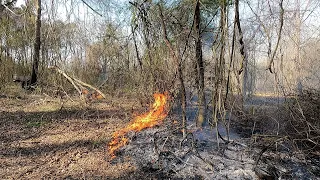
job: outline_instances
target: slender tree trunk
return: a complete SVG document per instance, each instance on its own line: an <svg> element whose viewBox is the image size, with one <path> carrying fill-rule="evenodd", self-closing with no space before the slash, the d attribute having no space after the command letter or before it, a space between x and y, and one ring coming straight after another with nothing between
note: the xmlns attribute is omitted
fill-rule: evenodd
<svg viewBox="0 0 320 180"><path fill-rule="evenodd" d="M158 7L160 12L161 21L162 31L164 38L166 44L170 52L170 54L175 63L177 74L178 72L178 78L180 86L181 101L182 115L182 127L183 137L186 137L186 93L183 76L181 64L181 58L178 53L178 50L176 53L173 48L173 47L168 38L166 30L166 26L164 22L164 16L163 16L161 7L158 3Z"/></svg>
<svg viewBox="0 0 320 180"><path fill-rule="evenodd" d="M133 38L135 49L136 56L139 64L140 70L141 72L143 67L142 61L140 57L138 49L135 35L135 31L133 27L132 28Z"/></svg>
<svg viewBox="0 0 320 180"><path fill-rule="evenodd" d="M41 44L40 37L41 17L41 0L38 0L37 3L37 15L36 20L35 35L34 50L33 63L32 70L31 81L31 85L35 85L37 83L38 67L40 55L40 48Z"/></svg>
<svg viewBox="0 0 320 180"><path fill-rule="evenodd" d="M206 108L205 103L204 82L204 67L202 55L202 44L201 40L200 23L201 20L200 15L200 1L198 0L196 1L195 14L195 34L196 39L195 40L196 50L197 70L197 76L198 94L198 112L197 125L198 127L202 127L204 123L205 119L205 112Z"/></svg>
<svg viewBox="0 0 320 180"><path fill-rule="evenodd" d="M212 101L213 115L212 113L214 123L216 130L216 136L218 148L219 148L219 135L218 122L219 120L217 115L222 114L222 110L225 108L221 107L224 105L222 95L224 79L224 75L225 63L224 55L226 54L225 49L227 30L227 17L226 12L227 14L226 4L227 4L226 0L222 0L220 3L220 9L221 13L220 18L220 40L219 44L220 48L220 52L219 57L216 58L214 76L214 86L212 92Z"/></svg>
<svg viewBox="0 0 320 180"><path fill-rule="evenodd" d="M41 55L42 59L46 59L46 47L45 49L46 45L47 44L42 44L41 53ZM41 67L40 71L43 71L47 66L46 62L44 61L41 62Z"/></svg>
<svg viewBox="0 0 320 180"><path fill-rule="evenodd" d="M152 80L152 87L153 91L154 91L158 90L156 86L157 82L154 72L154 62L153 62L151 53L152 43L150 39L149 23L147 18L148 16L148 9L146 9L143 5L143 4L148 2L146 1L145 1L141 4L136 3L138 2L130 2L130 1L128 2L139 10L139 17L142 21L143 28L142 32L143 34L143 38L145 42L149 66L149 72L151 76Z"/></svg>
<svg viewBox="0 0 320 180"><path fill-rule="evenodd" d="M280 25L279 29L278 36L274 51L273 52L267 68L270 72L271 73L273 73L272 68L273 63L277 50L279 46L279 44L281 37L283 25L284 19L284 15L283 0L280 0L279 7L280 5L280 17L279 22L280 20Z"/></svg>
<svg viewBox="0 0 320 180"><path fill-rule="evenodd" d="M239 34L240 51L241 55L241 65L240 69L238 73L239 75L244 71L243 75L242 88L242 95L243 101L244 103L246 98L247 92L247 84L248 78L247 63L248 65L247 59L247 55L245 51L245 47L243 39L243 35L240 22L239 15L239 0L235 0L235 19L237 26L237 27Z"/></svg>
<svg viewBox="0 0 320 180"><path fill-rule="evenodd" d="M246 62L244 62L248 60L247 59L244 47L243 35L240 22L239 15L239 0L235 0L235 18L237 19L235 19L237 26L239 34L240 51L242 57L240 70L239 71L239 75L245 70L244 66Z"/></svg>
<svg viewBox="0 0 320 180"><path fill-rule="evenodd" d="M227 75L226 93L225 96L224 104L226 107L226 104L227 100L230 87L231 70L234 56L234 52L236 37L236 23L237 15L235 12L235 18L233 26L233 34L232 39L231 52L229 65Z"/></svg>
<svg viewBox="0 0 320 180"><path fill-rule="evenodd" d="M300 4L300 0L295 0L296 7L295 14L295 30L294 38L295 44L295 67L297 72L296 75L296 89L298 94L301 95L303 87L302 88L301 75L302 75L301 70L301 65L302 65L300 53L301 37L301 21Z"/></svg>
<svg viewBox="0 0 320 180"><path fill-rule="evenodd" d="M9 17L7 14L6 17L7 18L6 20L8 23L7 27L6 25L5 34L5 39L4 54L4 59L7 60L10 56L10 51L9 53L10 45L8 42L8 39L10 30L9 26L10 28L9 24L10 25Z"/></svg>

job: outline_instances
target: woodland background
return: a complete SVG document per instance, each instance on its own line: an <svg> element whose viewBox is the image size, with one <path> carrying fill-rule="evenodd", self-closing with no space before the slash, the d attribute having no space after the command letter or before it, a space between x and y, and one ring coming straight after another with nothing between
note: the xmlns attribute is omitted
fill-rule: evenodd
<svg viewBox="0 0 320 180"><path fill-rule="evenodd" d="M0 6L0 91L4 97L14 91L18 97L21 90L28 95L42 94L61 99L78 93L69 81L50 67L58 67L67 74L100 89L104 93L114 97L135 97L142 104L146 104L154 92L168 92L172 98L172 108L178 107L183 136L186 137L188 102L192 97L196 97L197 115L194 120L199 128L207 123L217 128L219 121L223 121L232 109L242 126L249 127L249 135L254 137L257 128L261 134L275 137L271 141L277 143L280 137L292 143L296 150L319 157L320 125L319 117L320 95L320 1L316 0L268 0L161 0L157 1L147 0L118 1L74 0L28 0L17 7L17 0L2 0ZM12 82L14 75L29 77L32 88L18 89L17 85ZM268 98L272 99L272 104L276 109L271 112L264 107Z"/></svg>

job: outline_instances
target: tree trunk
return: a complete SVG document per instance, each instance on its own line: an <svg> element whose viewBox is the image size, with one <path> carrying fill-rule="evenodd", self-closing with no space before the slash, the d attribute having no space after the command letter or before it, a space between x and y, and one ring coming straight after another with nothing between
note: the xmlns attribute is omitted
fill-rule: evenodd
<svg viewBox="0 0 320 180"><path fill-rule="evenodd" d="M173 59L175 63L177 74L178 72L178 76L180 87L181 100L182 116L182 127L183 137L186 137L186 94L183 76L182 72L181 61L181 57L177 57L179 56L178 51L176 53L173 48L173 47L168 38L166 30L166 26L164 22L164 18L162 12L161 6L158 3L158 9L159 7L161 21L162 31L164 38L166 44L169 50L170 54Z"/></svg>
<svg viewBox="0 0 320 180"><path fill-rule="evenodd" d="M143 67L142 61L139 55L139 52L136 40L135 34L135 30L132 26L132 29L133 39L134 43L136 56L139 64L140 70L141 72Z"/></svg>
<svg viewBox="0 0 320 180"><path fill-rule="evenodd" d="M301 23L302 25L301 19L300 6L300 2L299 0L295 0L296 7L294 15L295 21L295 31L294 35L295 47L295 67L297 72L296 75L296 88L298 95L301 95L302 93L303 85L302 87L301 74L302 76L301 69L301 65L302 65L300 53L301 49L300 50L301 42Z"/></svg>
<svg viewBox="0 0 320 180"><path fill-rule="evenodd" d="M40 53L40 45L41 47L40 37L41 17L41 0L38 0L37 3L37 15L36 20L35 35L34 50L33 63L32 70L31 81L31 85L35 85L37 82L38 68Z"/></svg>
<svg viewBox="0 0 320 180"><path fill-rule="evenodd" d="M218 147L219 149L219 142L218 115L222 113L224 109L223 104L224 104L222 96L224 80L225 63L225 59L224 57L226 53L226 47L225 49L226 44L227 28L227 17L226 12L227 12L226 8L227 4L226 0L224 0L220 2L220 9L221 13L220 18L220 41L217 46L220 46L220 55L216 59L214 70L214 86L212 92L212 104L213 112L212 117L214 124L211 124L215 126L216 130L216 138Z"/></svg>
<svg viewBox="0 0 320 180"><path fill-rule="evenodd" d="M239 76L244 70L243 77L242 90L242 94L243 102L245 102L247 95L247 89L248 73L247 66L248 64L247 59L247 55L245 51L245 47L243 39L243 35L240 22L239 15L239 0L235 0L235 21L237 25L237 27L239 34L240 51L241 55L241 66L239 72Z"/></svg>
<svg viewBox="0 0 320 180"><path fill-rule="evenodd" d="M205 119L205 112L206 108L205 103L204 82L204 67L202 55L202 44L201 40L200 23L201 19L200 18L200 1L198 0L196 1L195 14L195 35L196 39L195 40L196 50L197 70L197 79L196 79L198 87L198 112L197 125L198 127L202 127L204 123Z"/></svg>
<svg viewBox="0 0 320 180"><path fill-rule="evenodd" d="M245 64L244 64L247 59L247 58L244 47L243 35L240 23L239 16L239 0L235 0L235 19L237 26L239 34L240 51L242 59L241 60L241 66L239 72L238 71L239 75L240 75L245 68L244 67Z"/></svg>

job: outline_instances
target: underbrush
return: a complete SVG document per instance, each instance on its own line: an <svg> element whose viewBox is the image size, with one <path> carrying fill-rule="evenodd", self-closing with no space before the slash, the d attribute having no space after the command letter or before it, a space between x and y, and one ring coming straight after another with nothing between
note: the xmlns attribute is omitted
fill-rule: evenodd
<svg viewBox="0 0 320 180"><path fill-rule="evenodd" d="M319 119L320 113L320 90L306 90L292 102L287 106L287 110L286 114L283 114L283 118L287 117L286 119L285 130L286 134L290 137L294 144L301 150L307 153L320 150L320 123Z"/></svg>
<svg viewBox="0 0 320 180"><path fill-rule="evenodd" d="M250 137L279 137L284 138L290 141L296 150L302 151L305 153L309 153L313 151L319 151L320 147L320 123L319 119L320 111L320 90L305 90L301 95L293 97L287 97L283 103L266 106L252 106L244 110L238 111L239 122L243 129L247 131L243 131L245 136Z"/></svg>
<svg viewBox="0 0 320 180"><path fill-rule="evenodd" d="M252 147L257 147L261 150L257 154L256 164L264 162L272 156L266 155L270 153L280 157L285 153L285 157L289 157L293 161L300 161L302 166L307 166L308 171L316 176L320 176L319 172L320 162L320 123L319 119L320 111L320 90L305 90L301 95L295 96L285 97L283 102L269 105L253 106L246 107L242 109L238 109L237 114L238 118L234 125L244 137L250 138L252 143ZM279 163L284 162L284 158L280 158Z"/></svg>

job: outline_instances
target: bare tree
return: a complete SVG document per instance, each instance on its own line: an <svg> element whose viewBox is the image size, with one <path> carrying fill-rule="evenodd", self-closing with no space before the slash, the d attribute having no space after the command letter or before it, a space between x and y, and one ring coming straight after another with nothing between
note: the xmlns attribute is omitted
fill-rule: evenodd
<svg viewBox="0 0 320 180"><path fill-rule="evenodd" d="M139 65L140 69L141 72L143 68L143 64L139 54L138 46L137 45L136 37L135 33L136 34L135 30L136 28L131 25L132 34L133 38L132 36L134 42L134 46L137 60L138 60Z"/></svg>
<svg viewBox="0 0 320 180"><path fill-rule="evenodd" d="M41 34L40 30L41 26L41 0L38 0L37 3L36 7L37 11L36 23L35 30L35 35L34 50L33 63L32 70L31 81L31 85L35 85L37 83L38 67L40 55L40 51L41 43L40 38Z"/></svg>
<svg viewBox="0 0 320 180"><path fill-rule="evenodd" d="M168 48L170 52L170 54L175 63L177 73L180 86L181 101L182 113L182 127L183 127L182 131L183 133L183 137L187 136L186 135L186 92L184 82L182 69L181 64L181 60L180 56L178 52L174 50L173 46L169 40L167 34L166 26L164 20L164 18L161 7L158 3L158 7L160 12L161 24L163 37Z"/></svg>
<svg viewBox="0 0 320 180"><path fill-rule="evenodd" d="M275 55L279 46L279 44L281 37L283 25L284 7L283 9L283 0L281 0L279 4L280 8L280 18L279 16L280 25L278 34L278 38L277 41L276 46L273 52L269 63L267 69L272 73L273 73L272 69L272 65L274 60Z"/></svg>
<svg viewBox="0 0 320 180"><path fill-rule="evenodd" d="M195 12L194 19L194 23L196 51L197 74L196 80L198 88L198 111L197 126L202 126L205 120L205 108L206 110L205 101L205 97L204 88L205 90L204 83L204 65L202 55L202 45L201 38L200 23L201 19L200 14L200 0L196 0Z"/></svg>

